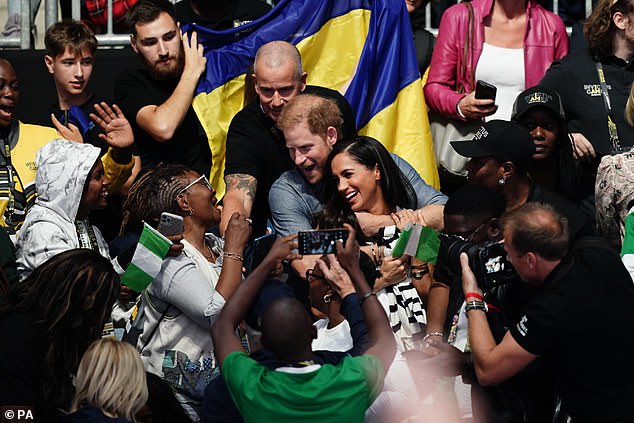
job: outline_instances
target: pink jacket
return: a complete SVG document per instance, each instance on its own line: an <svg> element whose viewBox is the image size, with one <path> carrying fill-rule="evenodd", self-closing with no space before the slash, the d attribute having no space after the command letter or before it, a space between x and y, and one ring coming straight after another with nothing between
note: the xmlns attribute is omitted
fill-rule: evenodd
<svg viewBox="0 0 634 423"><path fill-rule="evenodd" d="M467 58L467 81L457 81L457 73L462 65L463 47L468 33L468 9L462 2L446 10L442 17L437 40L433 53L427 81L424 90L426 104L433 110L447 116L459 119L456 109L457 102L466 94L474 90L471 81L484 44L484 20L491 12L494 0L472 0L475 22L473 46L471 53ZM569 43L565 27L561 19L556 15L546 10L533 0L528 0L526 10L528 23L524 41L525 77L526 88L537 85L553 61L559 59L568 53ZM456 86L464 85L464 93L456 93Z"/></svg>

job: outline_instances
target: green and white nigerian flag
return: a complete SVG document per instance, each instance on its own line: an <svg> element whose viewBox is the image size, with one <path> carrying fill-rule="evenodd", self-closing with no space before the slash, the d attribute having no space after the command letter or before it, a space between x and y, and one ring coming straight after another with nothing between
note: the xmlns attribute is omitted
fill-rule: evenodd
<svg viewBox="0 0 634 423"><path fill-rule="evenodd" d="M172 242L163 235L146 223L144 223L144 227L132 259L126 270L121 280L122 284L132 289L137 292L143 291L153 280L157 276L161 269L162 262L168 252Z"/></svg>
<svg viewBox="0 0 634 423"><path fill-rule="evenodd" d="M438 237L438 232L431 228L417 224L407 223L397 241L392 254L395 257L399 257L405 254L419 259L427 263L435 264L436 262L440 241Z"/></svg>
<svg viewBox="0 0 634 423"><path fill-rule="evenodd" d="M624 235L621 252L621 257L624 264L627 269L631 275L634 275L634 207L629 211L625 221Z"/></svg>

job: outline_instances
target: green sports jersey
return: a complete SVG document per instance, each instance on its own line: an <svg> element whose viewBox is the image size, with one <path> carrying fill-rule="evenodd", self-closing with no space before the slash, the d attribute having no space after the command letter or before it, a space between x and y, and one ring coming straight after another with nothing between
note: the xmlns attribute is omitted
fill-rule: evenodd
<svg viewBox="0 0 634 423"><path fill-rule="evenodd" d="M228 355L222 365L222 373L232 396L245 421L258 423L290 421L315 422L363 422L366 409L371 405L382 389L384 376L384 369L379 359L370 355L344 358L337 366L326 364L314 370L303 373L291 373L268 369L242 352L235 352Z"/></svg>

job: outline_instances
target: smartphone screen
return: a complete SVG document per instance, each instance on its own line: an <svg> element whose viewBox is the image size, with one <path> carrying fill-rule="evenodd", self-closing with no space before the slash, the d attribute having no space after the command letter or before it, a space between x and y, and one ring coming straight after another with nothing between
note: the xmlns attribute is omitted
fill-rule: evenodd
<svg viewBox="0 0 634 423"><path fill-rule="evenodd" d="M327 254L336 253L336 241L338 240L344 242L348 236L348 231L345 229L334 229L330 230L323 230L303 231L299 232L298 238L299 248L299 254L304 255Z"/></svg>

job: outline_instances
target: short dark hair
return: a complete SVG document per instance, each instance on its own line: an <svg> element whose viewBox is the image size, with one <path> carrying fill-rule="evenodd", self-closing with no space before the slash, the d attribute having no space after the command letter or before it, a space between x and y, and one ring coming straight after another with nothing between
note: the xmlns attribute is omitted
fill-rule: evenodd
<svg viewBox="0 0 634 423"><path fill-rule="evenodd" d="M510 239L506 239L521 255L532 251L547 260L560 260L568 253L569 237L568 220L561 215L550 205L538 203L526 203L521 206L504 214L501 221L504 231L510 230Z"/></svg>
<svg viewBox="0 0 634 423"><path fill-rule="evenodd" d="M133 35L136 36L136 24L141 23L147 23L152 22L158 18L160 14L164 12L168 14L176 21L174 8L172 3L167 0L140 0L127 12L126 19L126 23L130 28Z"/></svg>
<svg viewBox="0 0 634 423"><path fill-rule="evenodd" d="M469 218L477 218L481 220L495 218L499 218L504 212L506 208L506 203L504 197L498 192L489 187L479 184L467 184L454 192L449 198L444 207L444 216L463 216Z"/></svg>
<svg viewBox="0 0 634 423"><path fill-rule="evenodd" d="M55 57L64 53L67 47L69 47L76 52L80 52L86 48L93 55L97 47L97 40L92 30L82 23L74 20L63 20L52 25L46 32L44 40L48 56Z"/></svg>
<svg viewBox="0 0 634 423"><path fill-rule="evenodd" d="M311 344L313 338L309 330L312 324L311 319L305 307L296 298L280 298L272 302L262 316L262 344L273 352L277 358L283 358L299 353L304 349Z"/></svg>

